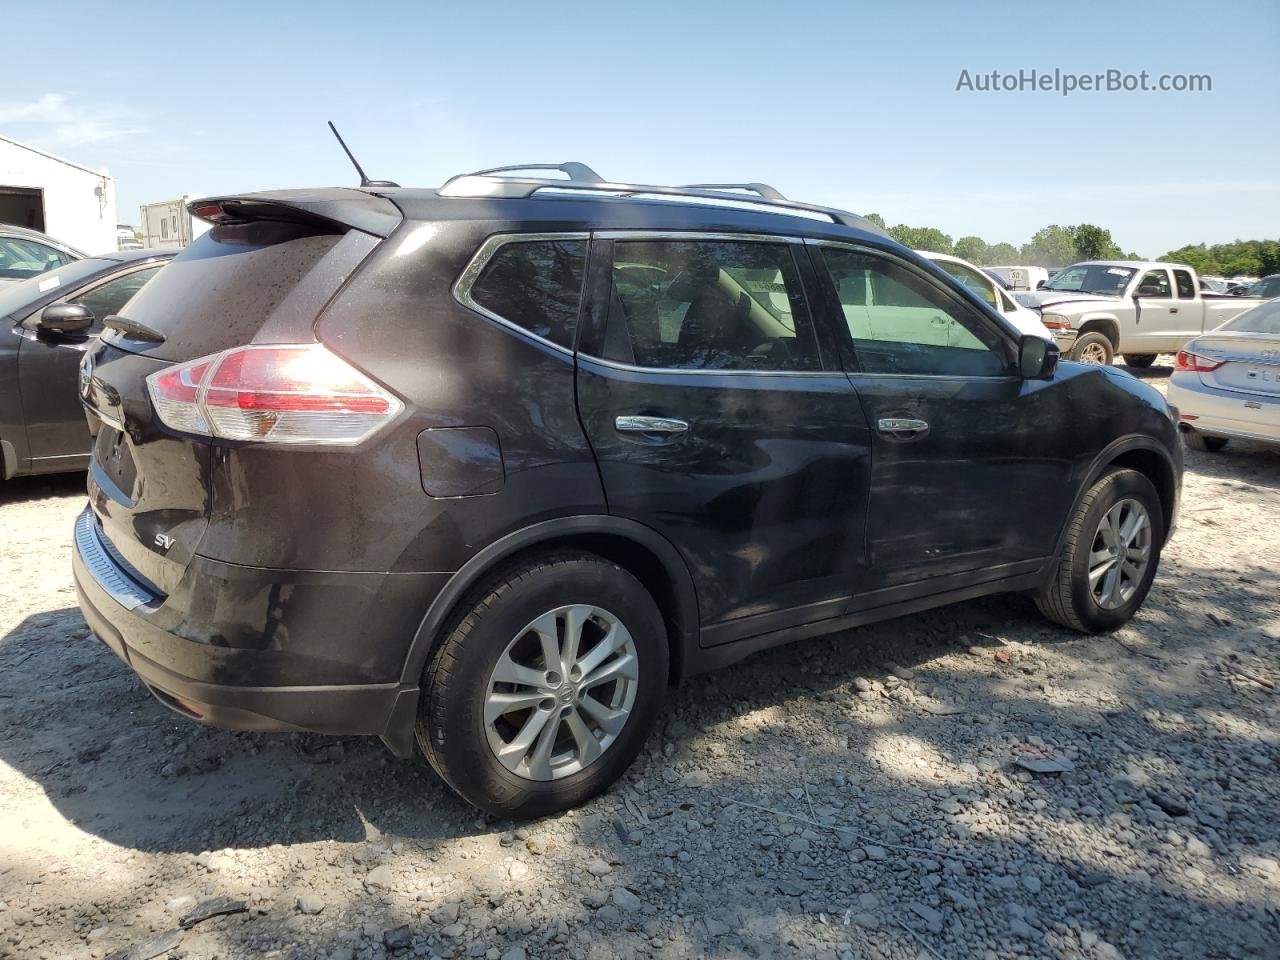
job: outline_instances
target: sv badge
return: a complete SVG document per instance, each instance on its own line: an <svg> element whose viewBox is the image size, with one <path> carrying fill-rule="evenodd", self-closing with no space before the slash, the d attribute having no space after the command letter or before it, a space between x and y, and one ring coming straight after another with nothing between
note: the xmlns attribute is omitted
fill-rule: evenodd
<svg viewBox="0 0 1280 960"><path fill-rule="evenodd" d="M176 542L176 539L164 534L156 534L154 538L154 545L166 551Z"/></svg>

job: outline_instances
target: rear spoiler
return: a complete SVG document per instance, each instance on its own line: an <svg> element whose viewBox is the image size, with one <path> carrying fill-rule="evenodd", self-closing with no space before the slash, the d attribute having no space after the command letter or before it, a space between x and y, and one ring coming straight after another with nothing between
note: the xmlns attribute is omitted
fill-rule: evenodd
<svg viewBox="0 0 1280 960"><path fill-rule="evenodd" d="M348 188L324 188L311 190L289 190L253 193L231 196L200 198L189 202L186 207L194 217L215 225L265 221L300 223L342 232L353 228L385 239L401 223L402 214L390 200L359 190Z"/></svg>

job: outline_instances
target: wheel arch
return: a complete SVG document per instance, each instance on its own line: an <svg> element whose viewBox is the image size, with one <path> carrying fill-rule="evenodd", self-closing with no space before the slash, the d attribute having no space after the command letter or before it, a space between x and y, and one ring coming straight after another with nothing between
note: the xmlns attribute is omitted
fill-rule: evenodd
<svg viewBox="0 0 1280 960"><path fill-rule="evenodd" d="M1097 455L1084 475L1062 529L1054 554L1055 559L1060 553L1067 529L1082 498L1104 473L1116 466L1137 470L1150 480L1160 496L1166 544L1171 533L1177 510L1178 499L1180 494L1176 468L1172 455L1155 439L1142 435L1131 435L1114 440Z"/></svg>
<svg viewBox="0 0 1280 960"><path fill-rule="evenodd" d="M560 518L537 523L507 535L481 550L457 571L431 603L412 640L401 676L401 685L417 687L430 656L443 639L444 631L462 602L499 567L518 561L520 557L558 549L577 549L604 557L632 573L651 592L666 622L670 639L670 683L681 680L692 649L698 645L699 617L694 580L679 552L664 536L637 521L605 515L588 515Z"/></svg>
<svg viewBox="0 0 1280 960"><path fill-rule="evenodd" d="M1082 319L1077 329L1077 337L1092 332L1102 333L1112 344L1113 352L1120 353L1119 323L1117 318L1108 314L1091 314Z"/></svg>

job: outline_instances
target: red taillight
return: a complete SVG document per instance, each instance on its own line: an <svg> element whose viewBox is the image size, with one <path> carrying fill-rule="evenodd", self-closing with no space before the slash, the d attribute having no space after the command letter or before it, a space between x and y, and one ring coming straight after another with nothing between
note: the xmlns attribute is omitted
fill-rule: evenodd
<svg viewBox="0 0 1280 960"><path fill-rule="evenodd" d="M240 347L183 364L149 376L146 380L158 418L172 429L225 439L282 443L351 445L359 442L402 410L402 402L319 344Z"/></svg>
<svg viewBox="0 0 1280 960"><path fill-rule="evenodd" d="M1216 369L1222 365L1224 361L1215 361L1183 350L1176 353L1174 371L1208 372Z"/></svg>

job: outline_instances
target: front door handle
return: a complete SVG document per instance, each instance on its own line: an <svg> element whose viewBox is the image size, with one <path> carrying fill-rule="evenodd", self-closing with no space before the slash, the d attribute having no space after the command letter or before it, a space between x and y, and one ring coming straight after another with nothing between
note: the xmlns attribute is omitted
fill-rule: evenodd
<svg viewBox="0 0 1280 960"><path fill-rule="evenodd" d="M1170 309L1170 313L1173 314L1177 314L1178 312L1178 308L1176 307L1171 307Z"/></svg>
<svg viewBox="0 0 1280 960"><path fill-rule="evenodd" d="M685 421L673 418L635 415L615 417L615 429L620 432L674 435L685 433L689 430L689 424Z"/></svg>
<svg viewBox="0 0 1280 960"><path fill-rule="evenodd" d="M919 419L907 418L879 418L877 425L878 432L890 437L902 438L906 436L923 434L929 430L928 422Z"/></svg>

